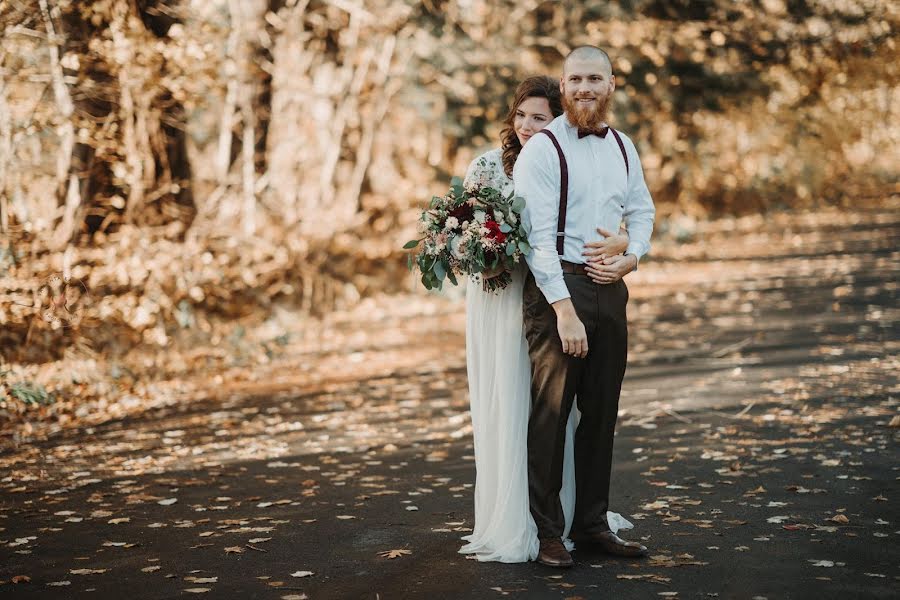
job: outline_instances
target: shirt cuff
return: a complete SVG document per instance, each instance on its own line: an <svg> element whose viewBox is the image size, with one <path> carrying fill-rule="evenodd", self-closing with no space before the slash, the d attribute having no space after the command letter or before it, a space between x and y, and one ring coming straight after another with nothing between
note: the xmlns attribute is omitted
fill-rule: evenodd
<svg viewBox="0 0 900 600"><path fill-rule="evenodd" d="M563 299L570 298L570 294L564 281L560 281L541 286L539 287L549 304L552 304Z"/></svg>
<svg viewBox="0 0 900 600"><path fill-rule="evenodd" d="M634 242L630 242L624 254L626 255L632 255L636 257L638 265L642 257L647 254L642 245ZM637 263L635 269L637 271Z"/></svg>
<svg viewBox="0 0 900 600"><path fill-rule="evenodd" d="M624 256L635 256L636 259L636 263L634 268L633 271L637 271L641 257L638 255L634 253L627 251L624 254Z"/></svg>

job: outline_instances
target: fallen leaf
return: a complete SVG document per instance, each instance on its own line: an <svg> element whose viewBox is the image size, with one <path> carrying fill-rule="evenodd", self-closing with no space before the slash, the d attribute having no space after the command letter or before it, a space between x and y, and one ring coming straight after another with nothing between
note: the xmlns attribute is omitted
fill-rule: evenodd
<svg viewBox="0 0 900 600"><path fill-rule="evenodd" d="M826 560L822 560L808 559L812 566L821 567L832 567L836 564L832 561Z"/></svg>
<svg viewBox="0 0 900 600"><path fill-rule="evenodd" d="M157 502L159 505L168 506L176 503L177 502L177 498L167 498L169 499L164 499Z"/></svg>
<svg viewBox="0 0 900 600"><path fill-rule="evenodd" d="M848 524L850 521L844 514L838 514L826 520L841 524Z"/></svg>
<svg viewBox="0 0 900 600"><path fill-rule="evenodd" d="M150 566L142 568L141 571L146 573L158 571L162 568L161 567L157 565L158 566Z"/></svg>
<svg viewBox="0 0 900 600"><path fill-rule="evenodd" d="M271 537L268 537L264 538L253 538L249 540L249 543L253 544L266 542L272 539Z"/></svg>
<svg viewBox="0 0 900 600"><path fill-rule="evenodd" d="M188 588L183 590L184 592L197 594L200 593L205 593L211 591L211 588Z"/></svg>
<svg viewBox="0 0 900 600"><path fill-rule="evenodd" d="M647 580L654 583L661 583L659 584L667 583L672 580L669 578L654 574L633 575L631 574L617 574L617 579L636 580Z"/></svg>
<svg viewBox="0 0 900 600"><path fill-rule="evenodd" d="M379 552L378 556L385 558L391 559L395 559L401 557L405 555L411 555L413 551L405 549L393 549L395 550L390 550Z"/></svg>
<svg viewBox="0 0 900 600"><path fill-rule="evenodd" d="M231 547L226 547L225 550L226 554L235 553L242 553L245 551L243 547L239 546L233 546Z"/></svg>
<svg viewBox="0 0 900 600"><path fill-rule="evenodd" d="M219 577L208 577L204 578L198 577L185 577L184 580L193 583L203 584L206 583L217 583Z"/></svg>
<svg viewBox="0 0 900 600"><path fill-rule="evenodd" d="M63 581L48 582L46 585L48 586L59 587L71 585L71 581L65 580Z"/></svg>
<svg viewBox="0 0 900 600"><path fill-rule="evenodd" d="M301 578L306 577L313 576L315 573L311 571L297 571L291 574L292 577Z"/></svg>
<svg viewBox="0 0 900 600"><path fill-rule="evenodd" d="M126 523L130 521L130 518L126 517L122 518L115 518L108 520L108 523L111 524L118 525L116 524Z"/></svg>
<svg viewBox="0 0 900 600"><path fill-rule="evenodd" d="M30 577L26 575L18 575L13 577L12 578L12 583L16 584L21 583L27 583L31 581Z"/></svg>
<svg viewBox="0 0 900 600"><path fill-rule="evenodd" d="M80 575L97 574L105 573L109 569L93 569L85 568L83 569L71 569L69 572L72 574Z"/></svg>

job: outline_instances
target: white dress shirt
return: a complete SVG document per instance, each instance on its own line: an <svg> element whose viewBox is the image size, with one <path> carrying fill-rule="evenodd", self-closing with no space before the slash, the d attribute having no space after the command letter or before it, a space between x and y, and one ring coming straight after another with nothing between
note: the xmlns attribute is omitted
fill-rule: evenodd
<svg viewBox="0 0 900 600"><path fill-rule="evenodd" d="M526 199L523 221L532 250L526 259L538 285L549 303L571 297L564 281L560 258L573 263L584 263L583 251L586 243L604 239L596 230L599 226L614 233L625 220L630 241L626 253L635 255L638 260L650 250L650 241L655 215L655 207L645 182L638 153L632 141L620 132L628 158L629 173L618 144L611 131L604 139L591 134L579 140L577 130L563 113L545 128L555 135L565 156L568 168L568 196L563 257L558 256L556 244L561 179L558 153L546 134L535 134L522 149L514 166L513 179L516 194Z"/></svg>

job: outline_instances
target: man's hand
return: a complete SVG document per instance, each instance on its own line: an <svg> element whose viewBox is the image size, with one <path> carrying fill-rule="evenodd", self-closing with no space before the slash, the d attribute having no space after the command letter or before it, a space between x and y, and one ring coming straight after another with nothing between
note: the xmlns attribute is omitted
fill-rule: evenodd
<svg viewBox="0 0 900 600"><path fill-rule="evenodd" d="M630 272L636 269L637 265L637 257L633 255L618 255L607 258L600 262L596 262L586 263L585 270L591 280L599 284L610 284L616 282Z"/></svg>
<svg viewBox="0 0 900 600"><path fill-rule="evenodd" d="M583 324L578 317L570 298L566 298L551 304L557 315L558 334L562 342L563 353L579 358L584 358L588 352L586 332Z"/></svg>
<svg viewBox="0 0 900 600"><path fill-rule="evenodd" d="M620 233L616 234L602 228L597 228L597 232L605 237L601 240L587 243L582 254L588 263L594 262L598 263L609 257L621 254L625 252L628 246L630 239L625 230L620 230Z"/></svg>

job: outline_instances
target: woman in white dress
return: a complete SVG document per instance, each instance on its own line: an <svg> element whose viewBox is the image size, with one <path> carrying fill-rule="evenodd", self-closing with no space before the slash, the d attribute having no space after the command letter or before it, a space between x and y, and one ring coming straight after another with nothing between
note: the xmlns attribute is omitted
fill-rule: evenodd
<svg viewBox="0 0 900 600"><path fill-rule="evenodd" d="M527 427L531 403L530 385L531 368L527 344L523 331L522 294L527 265L523 262L511 272L512 282L499 292L485 292L480 281L470 282L466 290L467 321L466 326L467 366L476 468L475 503L475 523L472 534L463 538L467 543L458 552L473 555L479 560L512 563L534 560L538 554L537 529L529 509L527 469ZM493 187L507 194L512 191L512 169L519 152L528 139L562 113L558 80L539 76L526 79L518 87L501 135L502 147L486 152L470 164L464 186L480 185ZM579 415L577 408L573 408L568 425L561 499L566 522L564 540L568 535L574 510L575 492L573 441ZM595 261L624 252L628 243L627 234L601 231L608 238L586 249ZM630 528L631 524L616 513L608 512L608 522L613 531ZM484 273L485 278L499 273ZM566 545L571 550L572 544L566 539Z"/></svg>

